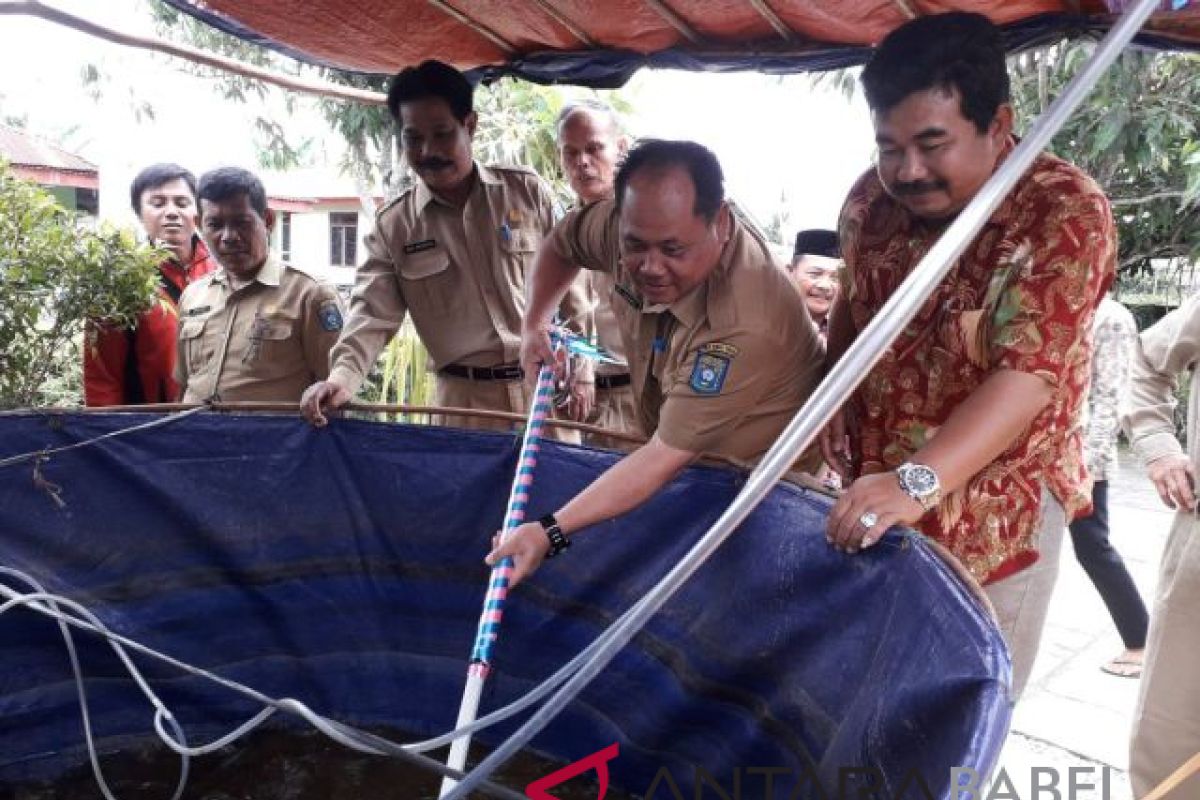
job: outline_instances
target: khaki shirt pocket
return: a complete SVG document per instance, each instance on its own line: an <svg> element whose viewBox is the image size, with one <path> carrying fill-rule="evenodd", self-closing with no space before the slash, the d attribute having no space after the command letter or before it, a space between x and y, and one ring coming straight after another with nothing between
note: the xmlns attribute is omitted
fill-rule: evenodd
<svg viewBox="0 0 1200 800"><path fill-rule="evenodd" d="M267 341L274 341L285 340L291 338L294 327L292 323L287 321L275 321L270 323L264 328L261 338Z"/></svg>
<svg viewBox="0 0 1200 800"><path fill-rule="evenodd" d="M266 320L258 331L251 329L243 359L243 363L259 363L261 369L289 369L301 349L293 340L294 325L292 320Z"/></svg>
<svg viewBox="0 0 1200 800"><path fill-rule="evenodd" d="M500 250L503 255L503 264L506 278L510 286L517 290L517 294L523 294L526 278L531 267L541 237L539 233L531 229L511 229L508 236L500 238Z"/></svg>
<svg viewBox="0 0 1200 800"><path fill-rule="evenodd" d="M195 376L203 371L212 357L211 342L204 336L207 319L185 319L180 327L179 336L189 375Z"/></svg>
<svg viewBox="0 0 1200 800"><path fill-rule="evenodd" d="M406 302L414 316L446 316L452 312L458 294L454 272L451 268L449 254L441 248L403 256L398 269L401 291Z"/></svg>

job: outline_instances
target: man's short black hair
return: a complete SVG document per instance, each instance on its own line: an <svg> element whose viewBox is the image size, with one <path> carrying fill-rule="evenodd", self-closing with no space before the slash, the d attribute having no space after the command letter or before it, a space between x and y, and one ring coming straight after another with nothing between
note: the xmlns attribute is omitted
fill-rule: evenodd
<svg viewBox="0 0 1200 800"><path fill-rule="evenodd" d="M838 234L832 230L816 229L799 231L796 237L793 256L793 260L805 255L821 256L835 259L840 257L840 247Z"/></svg>
<svg viewBox="0 0 1200 800"><path fill-rule="evenodd" d="M417 66L405 68L392 79L388 92L387 106L394 119L400 121L400 104L430 98L440 98L448 104L454 116L462 123L473 110L473 87L464 75L455 68L437 60L426 60Z"/></svg>
<svg viewBox="0 0 1200 800"><path fill-rule="evenodd" d="M147 190L157 188L178 179L184 180L191 192L193 201L197 201L197 185L196 178L192 172L174 163L159 163L147 167L140 171L131 183L130 194L131 205L134 213L140 215L142 194Z"/></svg>
<svg viewBox="0 0 1200 800"><path fill-rule="evenodd" d="M999 106L1010 100L1010 87L1000 30L983 15L964 11L919 17L896 29L882 41L864 70L861 78L868 104L874 113L886 113L915 92L931 89L957 89L961 97L961 109L964 117L974 123L980 133L984 133L995 117Z"/></svg>
<svg viewBox="0 0 1200 800"><path fill-rule="evenodd" d="M646 138L631 148L619 167L615 179L615 195L618 208L623 204L625 191L632 177L641 169L659 169L676 166L685 168L692 180L695 190L694 214L701 216L708 222L712 222L724 201L723 172L715 155L703 145L690 141L677 141Z"/></svg>
<svg viewBox="0 0 1200 800"><path fill-rule="evenodd" d="M198 199L216 202L222 202L243 194L247 196L251 207L265 220L267 213L267 199L265 189L259 178L249 171L239 167L223 167L208 172L202 175L199 181Z"/></svg>

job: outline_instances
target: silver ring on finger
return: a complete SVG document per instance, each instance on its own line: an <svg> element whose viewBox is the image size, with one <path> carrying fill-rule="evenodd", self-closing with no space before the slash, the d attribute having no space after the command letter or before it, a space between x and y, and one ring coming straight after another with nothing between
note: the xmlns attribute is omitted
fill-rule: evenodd
<svg viewBox="0 0 1200 800"><path fill-rule="evenodd" d="M867 511L860 516L858 522L863 528L869 530L877 524L878 520L878 515L872 511Z"/></svg>

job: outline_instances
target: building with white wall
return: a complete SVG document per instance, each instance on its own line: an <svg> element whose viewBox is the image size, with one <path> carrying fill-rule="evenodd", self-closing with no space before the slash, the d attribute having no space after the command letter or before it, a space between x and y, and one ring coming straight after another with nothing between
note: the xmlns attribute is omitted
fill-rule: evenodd
<svg viewBox="0 0 1200 800"><path fill-rule="evenodd" d="M367 198L373 212L368 215L363 200L355 192L353 182L346 178L310 171L263 175L268 195L268 205L275 211L277 219L271 247L288 263L344 288L353 284L355 267L365 259L364 237L374 223L373 211L382 201L381 197Z"/></svg>

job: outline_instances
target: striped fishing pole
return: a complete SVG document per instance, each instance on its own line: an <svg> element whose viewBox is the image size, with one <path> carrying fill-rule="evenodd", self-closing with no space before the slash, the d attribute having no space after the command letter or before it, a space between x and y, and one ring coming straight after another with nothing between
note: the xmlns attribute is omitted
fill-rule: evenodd
<svg viewBox="0 0 1200 800"><path fill-rule="evenodd" d="M483 687L491 670L492 655L499 633L513 568L513 558L505 557L492 568L474 645L455 729L471 724L476 718ZM511 488L501 536L506 537L525 520L544 427L552 405L555 385L553 365L543 365L540 369L530 413L525 426L519 459ZM602 349L566 329L556 327L551 334L554 349L591 360L615 362L613 358ZM465 735L453 740L447 762L447 766L461 771L465 767L471 736ZM457 783L453 778L444 777L439 796L445 797Z"/></svg>
<svg viewBox="0 0 1200 800"><path fill-rule="evenodd" d="M506 557L496 564L492 569L474 644L465 687L455 728L460 728L475 721L483 688L491 668L492 653L498 637L513 566L512 557ZM554 365L544 365L540 369L530 413L525 427L519 460L511 488L502 530L505 537L525 520L545 421L550 411L554 390ZM464 770L471 737L466 735L453 741L446 765L458 770ZM458 782L445 776L439 796L446 796Z"/></svg>

